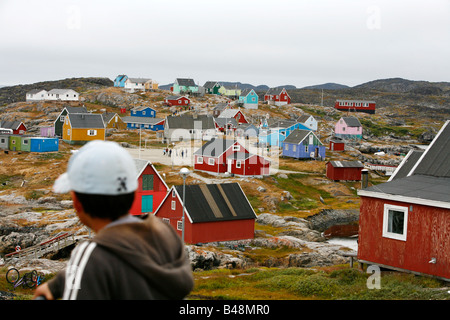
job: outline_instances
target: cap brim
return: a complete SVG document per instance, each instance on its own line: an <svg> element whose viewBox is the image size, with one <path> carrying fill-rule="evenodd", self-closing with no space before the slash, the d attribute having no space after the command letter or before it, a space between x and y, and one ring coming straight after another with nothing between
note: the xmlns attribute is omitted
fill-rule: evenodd
<svg viewBox="0 0 450 320"><path fill-rule="evenodd" d="M69 178L67 173L63 173L57 178L53 185L53 192L58 193L68 193L71 189Z"/></svg>

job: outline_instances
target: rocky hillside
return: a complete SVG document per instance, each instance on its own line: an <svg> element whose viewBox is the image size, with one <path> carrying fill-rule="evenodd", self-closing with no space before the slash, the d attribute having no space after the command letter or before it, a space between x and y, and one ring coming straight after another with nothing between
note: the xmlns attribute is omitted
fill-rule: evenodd
<svg viewBox="0 0 450 320"><path fill-rule="evenodd" d="M95 77L88 78L71 78L54 81L47 81L30 84L10 86L0 88L0 106L16 102L25 101L27 92L34 89L43 89L48 91L55 88L62 89L70 88L80 93L88 90L108 87L113 86L113 81L107 78Z"/></svg>

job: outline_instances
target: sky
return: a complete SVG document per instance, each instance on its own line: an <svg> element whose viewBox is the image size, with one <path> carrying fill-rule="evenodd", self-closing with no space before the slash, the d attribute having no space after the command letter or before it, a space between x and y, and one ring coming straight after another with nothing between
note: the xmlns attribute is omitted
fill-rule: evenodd
<svg viewBox="0 0 450 320"><path fill-rule="evenodd" d="M286 85L301 87L331 82L353 86L373 80L398 77L411 80L450 81L450 0L378 0L216 0L71 0L0 0L0 85L25 84L76 77L107 77L112 80L119 74L154 79L161 85L172 83L177 78L191 78L201 86L207 81L235 81L257 85L265 84L271 87Z"/></svg>

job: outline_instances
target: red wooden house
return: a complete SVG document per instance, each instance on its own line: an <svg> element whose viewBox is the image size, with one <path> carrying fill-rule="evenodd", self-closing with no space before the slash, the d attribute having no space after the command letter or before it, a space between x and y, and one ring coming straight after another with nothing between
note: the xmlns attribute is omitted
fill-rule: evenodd
<svg viewBox="0 0 450 320"><path fill-rule="evenodd" d="M288 104L292 103L291 102L291 98L287 92L285 88L281 88L280 87L276 88L272 88L268 90L264 96L264 101L268 103L269 104L274 104L278 106Z"/></svg>
<svg viewBox="0 0 450 320"><path fill-rule="evenodd" d="M333 137L329 142L329 150L332 151L344 151L345 149L345 144L344 140L338 137Z"/></svg>
<svg viewBox="0 0 450 320"><path fill-rule="evenodd" d="M335 109L342 111L355 112L362 112L366 113L373 114L375 113L376 105L375 101L357 100L336 100L335 105Z"/></svg>
<svg viewBox="0 0 450 320"><path fill-rule="evenodd" d="M243 123L249 123L246 118L245 116L240 109L224 109L217 118L222 119L229 119L234 118L238 124Z"/></svg>
<svg viewBox="0 0 450 320"><path fill-rule="evenodd" d="M233 240L252 239L254 236L254 230L256 215L244 193L238 183L226 183L220 184L185 185L185 234L184 241L191 244ZM157 210L155 215L168 223L182 236L183 191L183 185L177 185L172 187Z"/></svg>
<svg viewBox="0 0 450 320"><path fill-rule="evenodd" d="M270 162L264 159L264 157L258 155L252 154L240 144L236 141L229 139L211 139L194 153L194 170L202 171L216 175L227 173L242 176L260 176L269 175Z"/></svg>
<svg viewBox="0 0 450 320"><path fill-rule="evenodd" d="M358 190L361 202L360 207L359 235L358 244L358 260L364 263L378 265L387 268L421 274L430 275L450 281L450 147L450 121L447 121L438 133L428 148L418 158L415 162L400 166L399 168L408 168L409 173L400 175L388 182Z"/></svg>
<svg viewBox="0 0 450 320"><path fill-rule="evenodd" d="M27 128L22 121L0 121L0 128L6 129L10 129L13 131L12 134L17 134L22 135L26 133L27 132Z"/></svg>
<svg viewBox="0 0 450 320"><path fill-rule="evenodd" d="M140 159L134 159L138 174L137 178L138 182L138 188L136 191L136 195L135 200L130 211L130 214L135 215L144 215L154 213L167 193L168 187L155 168L149 161Z"/></svg>
<svg viewBox="0 0 450 320"><path fill-rule="evenodd" d="M191 100L185 96L168 96L164 101L166 105L171 106L188 106L191 102Z"/></svg>
<svg viewBox="0 0 450 320"><path fill-rule="evenodd" d="M330 179L336 181L342 180L349 181L361 181L361 172L364 167L359 161L329 161L326 165L326 176Z"/></svg>

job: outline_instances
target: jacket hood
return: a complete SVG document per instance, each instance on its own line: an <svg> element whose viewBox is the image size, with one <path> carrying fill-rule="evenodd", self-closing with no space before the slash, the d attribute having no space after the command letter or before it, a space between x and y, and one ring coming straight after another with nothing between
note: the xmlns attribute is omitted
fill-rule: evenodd
<svg viewBox="0 0 450 320"><path fill-rule="evenodd" d="M117 225L102 229L93 240L95 242L109 251L131 266L148 280L148 283L157 291L169 299L183 299L192 289L194 284L191 266L185 252L185 248L180 238L172 227L161 221L156 217L150 216L141 222L127 223Z"/></svg>

